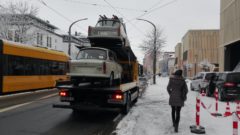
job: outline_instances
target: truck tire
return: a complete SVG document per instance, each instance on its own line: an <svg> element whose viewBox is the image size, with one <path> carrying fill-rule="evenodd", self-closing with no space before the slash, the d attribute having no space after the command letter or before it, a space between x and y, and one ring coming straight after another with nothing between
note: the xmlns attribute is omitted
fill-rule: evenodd
<svg viewBox="0 0 240 135"><path fill-rule="evenodd" d="M137 92L137 96L134 100L134 104L135 103L137 102L140 95L139 88L138 88Z"/></svg>
<svg viewBox="0 0 240 135"><path fill-rule="evenodd" d="M125 115L129 112L131 105L131 97L128 93L126 103L123 107L122 109L122 113Z"/></svg>

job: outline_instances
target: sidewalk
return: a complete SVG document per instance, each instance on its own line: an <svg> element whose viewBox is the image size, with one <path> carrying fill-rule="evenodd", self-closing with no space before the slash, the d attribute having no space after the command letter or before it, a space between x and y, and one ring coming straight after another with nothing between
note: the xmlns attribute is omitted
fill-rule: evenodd
<svg viewBox="0 0 240 135"><path fill-rule="evenodd" d="M179 126L179 133L175 133L172 125L171 118L171 109L168 103L169 96L166 89L169 79L168 77L157 77L156 81L156 85L149 85L145 92L135 105L131 108L130 112L126 115L118 125L115 132L119 135L170 135L174 134L185 135L192 135L189 128L190 125L195 125L195 110L196 96L197 92L189 91L187 100L184 107L182 109L181 114L181 118ZM206 128L206 134L211 135L223 135L232 134L232 117L224 118L217 118L213 117L205 110L201 107L201 125ZM214 98L203 98L204 103L209 104L214 102ZM225 112L225 102L219 103L219 108L220 112ZM233 104L231 104L231 111L235 109Z"/></svg>

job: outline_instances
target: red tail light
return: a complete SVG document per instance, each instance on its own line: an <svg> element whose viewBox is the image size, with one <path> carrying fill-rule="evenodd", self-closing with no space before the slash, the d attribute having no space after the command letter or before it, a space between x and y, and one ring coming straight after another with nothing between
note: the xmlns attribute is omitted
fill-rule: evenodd
<svg viewBox="0 0 240 135"><path fill-rule="evenodd" d="M116 94L115 95L114 94L112 98L114 99L121 100L123 99L123 95L121 94Z"/></svg>
<svg viewBox="0 0 240 135"><path fill-rule="evenodd" d="M88 36L92 35L91 34L92 29L90 25L88 28Z"/></svg>
<svg viewBox="0 0 240 135"><path fill-rule="evenodd" d="M237 85L234 83L226 82L225 84L224 82L224 87L233 87Z"/></svg>
<svg viewBox="0 0 240 135"><path fill-rule="evenodd" d="M68 92L66 91L60 91L59 94L61 97L67 97L68 96Z"/></svg>
<svg viewBox="0 0 240 135"><path fill-rule="evenodd" d="M106 74L106 62L103 62L103 73Z"/></svg>

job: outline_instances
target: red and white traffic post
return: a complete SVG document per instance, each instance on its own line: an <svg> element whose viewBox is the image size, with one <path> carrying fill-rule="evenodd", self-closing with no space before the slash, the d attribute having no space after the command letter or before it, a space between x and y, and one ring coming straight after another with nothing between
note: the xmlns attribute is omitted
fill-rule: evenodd
<svg viewBox="0 0 240 135"><path fill-rule="evenodd" d="M233 119L233 125L232 123L233 129L233 135L238 135L238 121L239 119L237 115L239 115L237 113L233 113L232 117Z"/></svg>
<svg viewBox="0 0 240 135"><path fill-rule="evenodd" d="M192 133L201 134L205 134L205 128L201 126L200 125L200 108L201 102L199 94L198 95L196 98L196 125L194 125L190 126L190 129Z"/></svg>
<svg viewBox="0 0 240 135"><path fill-rule="evenodd" d="M215 91L214 96L215 94L215 102L216 100L215 105L215 113L211 113L211 115L218 117L216 116L222 116L222 114L220 113L218 113L218 97L219 99L218 94L218 88L216 88Z"/></svg>

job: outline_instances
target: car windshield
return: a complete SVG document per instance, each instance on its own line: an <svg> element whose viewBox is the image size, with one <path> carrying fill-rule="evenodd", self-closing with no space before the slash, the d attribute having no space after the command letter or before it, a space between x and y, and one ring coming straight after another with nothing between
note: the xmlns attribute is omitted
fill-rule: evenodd
<svg viewBox="0 0 240 135"><path fill-rule="evenodd" d="M239 83L240 81L240 73L232 73L227 76L227 81L232 82L234 82Z"/></svg>
<svg viewBox="0 0 240 135"><path fill-rule="evenodd" d="M82 49L84 50L80 50L80 52L78 54L76 59L78 60L81 59L95 59L106 60L107 56L106 54L107 54L105 50L95 49Z"/></svg>
<svg viewBox="0 0 240 135"><path fill-rule="evenodd" d="M96 27L108 26L113 27L117 27L121 24L117 21L111 20L103 20L99 21L96 25Z"/></svg>

